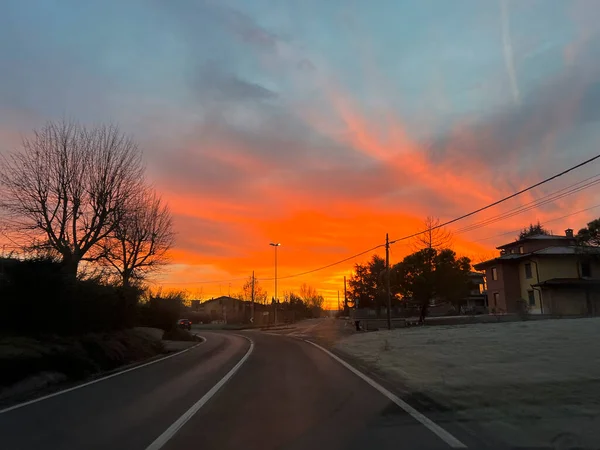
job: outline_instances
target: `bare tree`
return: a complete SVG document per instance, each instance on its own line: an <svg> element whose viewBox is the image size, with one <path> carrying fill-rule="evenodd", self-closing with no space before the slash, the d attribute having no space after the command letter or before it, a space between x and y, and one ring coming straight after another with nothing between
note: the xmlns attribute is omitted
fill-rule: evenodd
<svg viewBox="0 0 600 450"><path fill-rule="evenodd" d="M267 304L267 291L260 285L259 281L255 278L253 283L253 278L251 274L245 282L242 288L242 291L236 295L237 298L244 301L252 301L252 290L254 286L254 297L255 303L262 304Z"/></svg>
<svg viewBox="0 0 600 450"><path fill-rule="evenodd" d="M440 220L429 215L424 222L425 231L421 234L415 237L415 244L417 251L425 248L430 249L442 249L451 246L453 238L452 233L444 227L440 227Z"/></svg>
<svg viewBox="0 0 600 450"><path fill-rule="evenodd" d="M324 303L324 299L313 286L311 286L306 283L302 283L299 290L300 296L304 302L307 307L318 310L322 308Z"/></svg>
<svg viewBox="0 0 600 450"><path fill-rule="evenodd" d="M155 192L148 190L143 190L130 198L127 204L124 213L109 235L99 243L100 256L99 260L111 266L119 275L124 286L130 286L133 280L143 279L144 275L167 262L166 254L174 242L174 235L171 215L168 207Z"/></svg>
<svg viewBox="0 0 600 450"><path fill-rule="evenodd" d="M23 150L14 152L1 160L0 181L0 205L8 216L8 224L24 250L45 249L58 254L67 274L76 276L79 264L94 246L113 231L121 218L124 206L140 184L143 173L140 154L134 142L112 125L89 128L76 124L63 121L49 123L35 132L30 139L23 139Z"/></svg>

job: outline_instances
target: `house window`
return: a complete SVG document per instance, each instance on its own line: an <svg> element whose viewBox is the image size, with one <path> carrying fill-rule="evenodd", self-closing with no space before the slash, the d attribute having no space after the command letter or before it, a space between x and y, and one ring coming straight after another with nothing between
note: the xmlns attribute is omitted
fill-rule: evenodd
<svg viewBox="0 0 600 450"><path fill-rule="evenodd" d="M528 292L528 296L529 306L535 306L535 295L533 290L529 290Z"/></svg>
<svg viewBox="0 0 600 450"><path fill-rule="evenodd" d="M498 304L499 300L499 294L498 292L494 292L493 294L494 308L496 308Z"/></svg>
<svg viewBox="0 0 600 450"><path fill-rule="evenodd" d="M510 249L510 254L515 254L515 249L513 248L514 249Z"/></svg>
<svg viewBox="0 0 600 450"><path fill-rule="evenodd" d="M587 261L581 263L581 276L584 277L591 277L591 265L589 261Z"/></svg>
<svg viewBox="0 0 600 450"><path fill-rule="evenodd" d="M491 276L492 280L498 280L497 268L496 267L492 267L491 270Z"/></svg>
<svg viewBox="0 0 600 450"><path fill-rule="evenodd" d="M528 279L532 278L532 268L530 263L526 263L525 266L525 277Z"/></svg>
<svg viewBox="0 0 600 450"><path fill-rule="evenodd" d="M524 248L523 246L519 246L519 253L522 254L524 253Z"/></svg>

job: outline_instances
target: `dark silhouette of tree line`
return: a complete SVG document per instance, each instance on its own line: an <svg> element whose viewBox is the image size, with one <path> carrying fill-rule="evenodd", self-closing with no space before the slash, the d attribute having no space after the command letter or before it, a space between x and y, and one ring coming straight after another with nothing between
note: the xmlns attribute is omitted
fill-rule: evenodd
<svg viewBox="0 0 600 450"><path fill-rule="evenodd" d="M148 273L161 267L167 260L167 252L175 242L171 214L166 204L145 179L141 151L135 142L113 125L90 127L66 121L48 123L23 140L22 147L0 158L0 220L5 236L19 248L19 252L0 259L0 326L5 330L36 329L40 331L72 333L133 326L139 315L136 308L143 291L142 284Z"/></svg>

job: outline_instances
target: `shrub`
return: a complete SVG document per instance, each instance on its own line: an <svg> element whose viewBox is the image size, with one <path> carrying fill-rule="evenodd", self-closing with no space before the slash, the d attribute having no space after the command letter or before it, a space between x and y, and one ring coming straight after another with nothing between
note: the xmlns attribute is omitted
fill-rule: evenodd
<svg viewBox="0 0 600 450"><path fill-rule="evenodd" d="M188 331L177 327L175 327L170 330L165 332L163 336L163 340L184 341L195 341L197 338Z"/></svg>
<svg viewBox="0 0 600 450"><path fill-rule="evenodd" d="M137 322L139 326L158 328L168 331L176 328L183 302L183 297L181 293L174 293L164 294L160 291L156 293L148 292L143 302L139 305Z"/></svg>
<svg viewBox="0 0 600 450"><path fill-rule="evenodd" d="M72 380L79 379L104 370L110 370L125 364L141 360L162 353L164 348L161 342L150 338L133 330L106 333L96 333L72 337L46 336L42 339L19 337L13 337L0 339L0 385L7 386L26 378L44 372L57 372L65 375Z"/></svg>
<svg viewBox="0 0 600 450"><path fill-rule="evenodd" d="M517 313L522 319L526 319L529 318L530 309L529 305L526 300L522 299L517 299L519 300L516 300Z"/></svg>
<svg viewBox="0 0 600 450"><path fill-rule="evenodd" d="M0 331L11 334L30 335L49 334L68 335L115 330L132 327L135 323L139 292L132 288L123 288L105 284L95 280L76 280L66 276L60 264L49 258L22 260L3 260L0 282Z"/></svg>

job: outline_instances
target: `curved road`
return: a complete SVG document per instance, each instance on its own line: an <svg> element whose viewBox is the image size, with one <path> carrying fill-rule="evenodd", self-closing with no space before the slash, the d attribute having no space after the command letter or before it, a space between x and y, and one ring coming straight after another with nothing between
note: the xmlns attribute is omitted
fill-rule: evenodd
<svg viewBox="0 0 600 450"><path fill-rule="evenodd" d="M24 450L94 449L129 450L160 449L171 450L194 449L328 449L449 449L449 445L378 391L319 348L301 340L259 333L245 333L254 343L253 351L223 387L190 417L184 415L219 383L250 350L250 341L243 336L217 332L201 332L207 341L180 355L114 377L0 414L0 448ZM167 433L183 422L182 416L188 419L175 433ZM468 446L468 437L452 433Z"/></svg>

